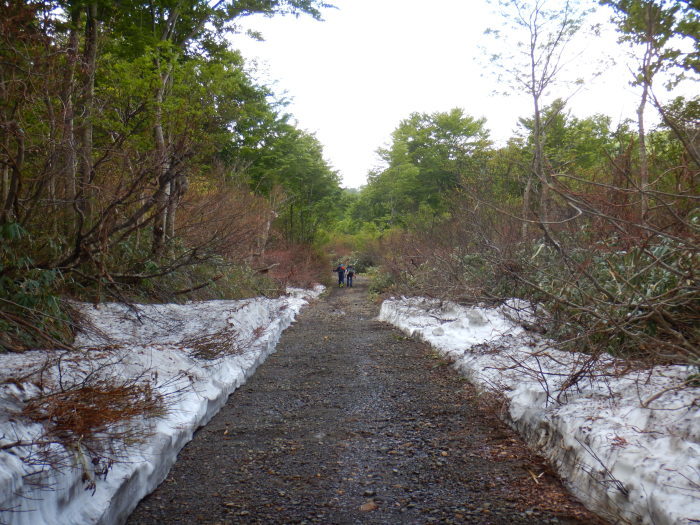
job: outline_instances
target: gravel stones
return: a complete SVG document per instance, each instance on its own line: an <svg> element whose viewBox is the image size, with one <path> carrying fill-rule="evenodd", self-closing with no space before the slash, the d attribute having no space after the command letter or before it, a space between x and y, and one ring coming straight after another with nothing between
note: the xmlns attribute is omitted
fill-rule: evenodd
<svg viewBox="0 0 700 525"><path fill-rule="evenodd" d="M295 324L284 333L277 349L246 384L233 394L219 414L184 448L165 482L141 503L129 519L129 524L250 523L523 523L602 523L569 495L540 459L530 453L517 436L486 408L471 386L424 344L407 338L387 325L373 320L379 308L366 300L366 282L359 277L354 288L334 289L304 310ZM535 482L530 472L542 475Z"/></svg>

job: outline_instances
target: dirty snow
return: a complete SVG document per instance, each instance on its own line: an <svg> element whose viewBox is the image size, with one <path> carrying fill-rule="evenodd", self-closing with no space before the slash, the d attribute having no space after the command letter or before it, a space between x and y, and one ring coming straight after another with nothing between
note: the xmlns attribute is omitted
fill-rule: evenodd
<svg viewBox="0 0 700 525"><path fill-rule="evenodd" d="M139 379L150 383L169 401L166 418L137 422L150 436L147 441L109 450L117 460L102 476L105 465L88 461L79 451L67 451L55 444L48 447L68 465L61 470L43 468L35 448L19 446L0 451L0 523L19 524L122 523L140 500L163 480L180 450L198 428L207 422L275 347L282 331L290 325L303 305L322 290L307 291L293 290L284 298L129 307L121 304L81 305L87 328L76 341L92 358L72 361L72 354L38 351L0 356L0 445L42 438L42 426L27 422L19 413L27 400L40 394L38 383L50 390L83 380L89 374ZM512 318L513 309L466 308L453 303L414 298L384 301L379 318L429 342L455 362L455 367L484 391L500 393L508 401L507 418L557 468L580 499L597 512L634 523L688 525L700 519L700 388L676 389L691 372L686 366L658 367L649 371L623 372L613 359L596 366L590 376L561 392L572 370L585 364L585 356L563 353L549 347L546 340L524 331Z"/></svg>
<svg viewBox="0 0 700 525"><path fill-rule="evenodd" d="M13 443L42 439L42 427L23 418L20 413L26 401L40 394L39 383L49 392L84 381L86 377L140 378L165 397L168 409L165 416L155 421L139 421L134 424L149 438L143 443L112 444L107 452L118 461L111 465L96 460L83 450L66 450L54 443L43 450L64 462L65 469L47 468L36 447L16 446L0 451L0 523L23 525L96 523L110 524L123 522L139 501L163 480L181 448L191 439L195 430L206 423L223 405L229 395L245 381L274 349L283 330L289 326L304 304L321 293L322 286L310 291L291 289L286 296L275 299L259 298L237 301L212 301L183 304L126 306L122 304L78 305L86 320L86 330L77 337L76 345L85 350L84 359L74 359L75 353L34 351L21 354L0 355L0 447Z"/></svg>
<svg viewBox="0 0 700 525"><path fill-rule="evenodd" d="M506 419L521 432L528 442L555 465L572 490L587 506L616 522L621 519L634 523L687 525L700 522L700 388L678 388L693 371L688 366L667 366L634 372L621 369L621 364L611 359L594 365L589 376L564 389L572 372L588 364L586 355L566 353L551 348L546 340L523 330L512 316L523 308L485 309L420 298L403 298L384 301L379 318L396 326L408 334L424 339L454 362L454 366L483 391L501 394L507 402Z"/></svg>

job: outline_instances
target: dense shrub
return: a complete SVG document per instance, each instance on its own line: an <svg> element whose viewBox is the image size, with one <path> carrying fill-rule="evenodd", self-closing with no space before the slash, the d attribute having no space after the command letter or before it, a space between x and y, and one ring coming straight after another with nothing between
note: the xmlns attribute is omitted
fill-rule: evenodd
<svg viewBox="0 0 700 525"><path fill-rule="evenodd" d="M548 320L556 334L571 348L591 352L603 352L630 357L666 361L682 360L693 363L699 361L700 333L700 292L695 274L700 256L697 250L690 245L667 238L619 251L617 240L601 241L589 247L580 246L567 252L566 256L549 246L537 246L531 258L533 288L551 316Z"/></svg>
<svg viewBox="0 0 700 525"><path fill-rule="evenodd" d="M331 270L332 265L328 257L319 249L303 244L296 244L279 241L267 251L261 264L263 264L262 270L272 279L282 286L310 287L317 283L330 284L332 280Z"/></svg>
<svg viewBox="0 0 700 525"><path fill-rule="evenodd" d="M700 290L697 277L700 253L690 234L648 235L645 239L615 236L603 237L606 231L592 232L586 228L558 231L556 240L537 238L527 242L513 242L508 228L492 229L485 235L482 226L473 221L449 221L430 231L394 233L383 240L382 269L374 289L409 295L420 295L450 299L464 303L498 304L514 296L540 306L537 329L558 340L560 347L593 355L611 354L620 357L665 362L700 363Z"/></svg>
<svg viewBox="0 0 700 525"><path fill-rule="evenodd" d="M32 251L33 241L26 230L16 223L0 224L0 350L18 351L39 346L54 345L65 346L65 341L70 340L72 333L72 324L69 314L71 310L59 300L58 290L64 285L62 273L57 270L37 268L29 255Z"/></svg>

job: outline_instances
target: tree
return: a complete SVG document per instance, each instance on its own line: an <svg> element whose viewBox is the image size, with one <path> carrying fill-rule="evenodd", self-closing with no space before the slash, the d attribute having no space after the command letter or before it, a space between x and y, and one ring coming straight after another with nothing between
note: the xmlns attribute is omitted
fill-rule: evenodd
<svg viewBox="0 0 700 525"><path fill-rule="evenodd" d="M695 147L674 123L671 114L667 112L654 94L653 88L655 79L659 73L666 72L671 76L667 87L675 86L688 74L697 76L700 71L700 41L697 36L700 25L700 10L695 2L688 0L600 0L601 5L607 5L613 8L615 15L613 19L621 33L620 42L627 42L639 50L639 62L632 84L641 87L642 91L637 113L639 161L639 188L642 220L647 220L649 211L649 166L647 151L647 134L644 117L646 107L650 97L666 121L683 142L692 158L699 164L700 158ZM689 39L690 51L681 50Z"/></svg>
<svg viewBox="0 0 700 525"><path fill-rule="evenodd" d="M238 17L257 12L267 14L308 14L318 18L325 4L316 0L239 1L167 0L109 2L102 0L40 0L29 2L0 2L0 294L0 321L14 325L9 348L31 343L26 331L35 326L35 336L48 324L45 305L52 302L51 319L62 320L54 290L108 293L120 300L123 289L134 289L190 268L232 262L223 256L222 243L244 237L233 230L240 227L249 238L258 235L254 227L270 214L263 200L243 189L236 179L252 162L251 151L259 157L272 147L274 134L292 134L267 88L256 85L245 71L243 60L225 38ZM310 140L291 151L298 173L317 173L304 197L299 191L295 201L294 230L303 222L299 237L311 238L318 217L327 209L338 180L321 160L320 146ZM258 242L245 242L239 250L233 242L225 253L242 252L241 260L249 258L248 247ZM46 302L30 301L32 295L47 298ZM31 322L20 325L28 314Z"/></svg>
<svg viewBox="0 0 700 525"><path fill-rule="evenodd" d="M543 107L541 113L542 121L546 130L542 138L543 157L546 163L546 169L553 174L571 172L579 176L588 175L594 179L597 172L603 172L605 163L605 153L612 153L611 146L612 142L610 126L612 120L608 117L600 114L584 118L578 118L572 115L567 111L565 102L561 99L556 99L549 105ZM532 147L535 123L533 118L522 118L518 121L528 134L527 138L530 149Z"/></svg>
<svg viewBox="0 0 700 525"><path fill-rule="evenodd" d="M405 223L406 215L416 213L423 204L436 216L448 211L448 201L451 194L459 187L464 177L474 170L479 158L490 145L484 119L476 119L465 114L462 109L456 108L449 111L426 114L414 113L400 123L392 135L393 142L389 149L378 151L386 165L386 169L371 175L367 187L363 190L361 200L373 219L383 218L388 224Z"/></svg>
<svg viewBox="0 0 700 525"><path fill-rule="evenodd" d="M170 88L174 68L182 57L191 52L206 54L222 47L221 36L232 29L231 24L238 18L256 13L261 13L270 16L277 14L308 14L320 20L320 9L330 6L317 0L249 0L242 2L222 0L211 2L204 0L192 0L174 3L167 0L153 3L132 0L122 4L123 14L120 31L134 41L134 51L151 50L159 81L154 94L154 117L153 130L158 158L158 170L156 177L159 189L157 195L158 210L153 229L153 252L159 256L172 233L174 217L180 195L179 189L183 187L182 175L172 169L171 147L163 121L163 104Z"/></svg>
<svg viewBox="0 0 700 525"><path fill-rule="evenodd" d="M499 0L500 11L511 32L508 40L516 39L517 53L507 56L496 54L494 58L496 64L506 76L512 87L523 91L531 97L533 105L532 175L528 177L525 183L523 198L523 238L527 233L530 214L533 178L539 182L541 189L540 200L539 223L546 230L549 219L548 213L551 176L546 167L544 141L547 123L542 118L544 99L552 87L561 80L561 74L567 64L568 47L581 28L587 13L576 0L567 0L552 7L553 2L546 0ZM498 36L500 31L488 30L487 33Z"/></svg>
<svg viewBox="0 0 700 525"><path fill-rule="evenodd" d="M313 243L321 227L332 215L341 193L338 174L331 169L323 157L322 145L315 136L300 130L280 119L272 128L262 144L257 148L246 148L245 152L249 166L246 173L251 189L269 198L272 206L276 209L278 220L287 240L298 243Z"/></svg>

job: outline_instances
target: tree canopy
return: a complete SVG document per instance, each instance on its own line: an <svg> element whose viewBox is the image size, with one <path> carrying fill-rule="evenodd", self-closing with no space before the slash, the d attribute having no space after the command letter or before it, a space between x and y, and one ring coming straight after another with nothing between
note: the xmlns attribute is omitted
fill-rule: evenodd
<svg viewBox="0 0 700 525"><path fill-rule="evenodd" d="M368 184L355 208L354 214L365 219L392 224L405 224L404 219L422 208L434 215L448 212L447 197L459 188L462 178L477 167L479 158L486 150L490 144L484 119L476 119L465 114L462 109L456 108L446 112L423 114L415 113L401 122L392 134L392 145L387 149L378 152L386 168L369 176Z"/></svg>

